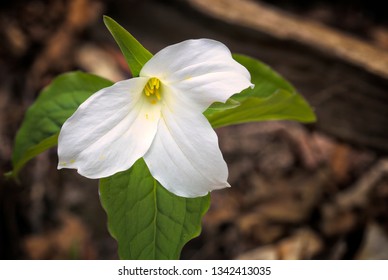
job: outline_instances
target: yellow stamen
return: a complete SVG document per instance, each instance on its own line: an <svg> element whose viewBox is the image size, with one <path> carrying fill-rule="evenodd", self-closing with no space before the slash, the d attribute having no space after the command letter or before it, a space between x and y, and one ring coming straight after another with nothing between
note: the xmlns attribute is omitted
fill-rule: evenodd
<svg viewBox="0 0 388 280"><path fill-rule="evenodd" d="M144 94L148 97L151 104L156 104L160 99L161 101L160 83L160 80L154 77L152 78L150 78L144 88Z"/></svg>
<svg viewBox="0 0 388 280"><path fill-rule="evenodd" d="M161 98L159 91L157 90L155 93L156 96L159 101Z"/></svg>

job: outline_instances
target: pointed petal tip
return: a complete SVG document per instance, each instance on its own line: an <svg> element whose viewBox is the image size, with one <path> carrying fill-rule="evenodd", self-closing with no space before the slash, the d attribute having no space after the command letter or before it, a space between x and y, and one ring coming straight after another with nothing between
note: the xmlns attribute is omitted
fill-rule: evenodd
<svg viewBox="0 0 388 280"><path fill-rule="evenodd" d="M225 182L221 184L213 187L212 190L218 190L226 188L230 188L232 186L227 182Z"/></svg>
<svg viewBox="0 0 388 280"><path fill-rule="evenodd" d="M203 197L207 195L216 190L220 190L225 188L229 188L232 186L227 182L220 184L209 187L209 189L205 191L200 191L184 190L175 188L165 187L161 184L162 186L170 192L177 196L183 197L186 198L192 198Z"/></svg>
<svg viewBox="0 0 388 280"><path fill-rule="evenodd" d="M225 188L229 188L232 186L227 182L224 183L210 187L208 191L202 192L195 192L177 191L176 189L172 190L169 190L169 191L174 193L174 194L182 197L191 198L202 197L207 195L212 192L216 190L220 190Z"/></svg>

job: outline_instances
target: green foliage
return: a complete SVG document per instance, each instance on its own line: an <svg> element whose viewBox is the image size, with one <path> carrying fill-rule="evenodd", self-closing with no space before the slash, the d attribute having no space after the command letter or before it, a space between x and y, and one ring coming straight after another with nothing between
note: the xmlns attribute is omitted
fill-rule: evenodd
<svg viewBox="0 0 388 280"><path fill-rule="evenodd" d="M112 176L106 179L100 180L100 197L105 210L108 216L108 223L111 234L118 241L120 257L124 259L178 259L183 245L199 234L201 228L200 219L209 207L210 197L208 196L191 199L176 196L164 189L151 175L145 162L141 159L127 171ZM142 67L152 56L135 38L111 18L105 16L104 21L121 49L132 72L133 76L138 76Z"/></svg>
<svg viewBox="0 0 388 280"><path fill-rule="evenodd" d="M143 159L139 159L128 171L122 172L108 178L100 180L100 195L102 204L107 213L109 230L112 236L118 241L120 259L178 259L183 245L193 238L199 235L201 228L201 220L210 205L210 195L190 199L176 196L165 189L152 177Z"/></svg>
<svg viewBox="0 0 388 280"><path fill-rule="evenodd" d="M191 198L178 197L164 189L151 175L143 159L140 159L128 170L100 180L100 196L101 202L108 216L108 224L111 234L118 241L120 257L124 259L178 259L183 245L201 232L201 219L209 208L210 196ZM113 83L98 76L77 72L60 75L47 87L42 92L34 104L30 107L16 136L12 160L14 169L11 175L15 177L26 162L56 144L61 126L88 97L102 88L109 87ZM245 122L282 119L288 119L306 122L315 121L315 116L308 104L289 83L267 66L251 58L239 55L233 57L250 71L255 88L245 90L229 99L227 103L215 103L204 113L213 127L217 127ZM153 56L135 38L111 18L104 16L104 22L121 49L134 76L138 76L142 67Z"/></svg>
<svg viewBox="0 0 388 280"><path fill-rule="evenodd" d="M104 22L106 26L109 30L114 38L116 42L119 46L125 58L134 77L138 76L143 66L153 55L146 49L126 30L110 17L104 15Z"/></svg>
<svg viewBox="0 0 388 280"><path fill-rule="evenodd" d="M278 74L266 65L252 58L241 55L234 55L235 60L245 66L251 74L252 81L255 85L254 89L249 88L233 96L229 99L240 103L240 106L231 108L227 106L223 108L219 106L217 112L211 107L204 112L205 115L214 128L224 126L248 122L272 120L294 120L302 122L315 122L315 115L308 103L304 99L289 83Z"/></svg>
<svg viewBox="0 0 388 280"><path fill-rule="evenodd" d="M80 72L71 72L59 76L53 80L51 84L44 89L34 103L28 110L17 134L15 140L12 158L13 170L11 176L16 177L21 168L31 159L41 153L57 144L57 139L61 126L88 97L100 89L112 85L112 82L97 76Z"/></svg>
<svg viewBox="0 0 388 280"><path fill-rule="evenodd" d="M238 54L234 54L233 57L236 61L243 65L249 71L251 75L251 82L255 85L254 89L247 89L238 94L234 95L233 98L237 100L242 101L249 97L254 97L267 98L271 96L276 90L282 89L288 91L292 93L296 92L295 88L288 82L282 77L267 65L253 58L243 55Z"/></svg>

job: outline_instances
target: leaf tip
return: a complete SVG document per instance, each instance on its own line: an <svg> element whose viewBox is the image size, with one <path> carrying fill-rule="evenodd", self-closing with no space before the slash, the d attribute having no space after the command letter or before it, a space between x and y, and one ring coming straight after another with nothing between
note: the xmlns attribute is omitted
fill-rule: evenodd
<svg viewBox="0 0 388 280"><path fill-rule="evenodd" d="M13 180L17 183L20 183L18 176L18 174L16 170L12 170L10 171L9 171L3 174L3 175L7 181Z"/></svg>
<svg viewBox="0 0 388 280"><path fill-rule="evenodd" d="M103 15L103 20L106 25L107 21L114 20L112 18L106 15Z"/></svg>
<svg viewBox="0 0 388 280"><path fill-rule="evenodd" d="M313 123L317 122L317 117L313 109L312 112L310 119L309 118L308 123Z"/></svg>
<svg viewBox="0 0 388 280"><path fill-rule="evenodd" d="M12 179L14 176L14 172L13 171L9 171L3 174L6 179Z"/></svg>
<svg viewBox="0 0 388 280"><path fill-rule="evenodd" d="M109 30L111 31L112 26L118 25L118 23L112 18L106 15L103 15L103 21L105 25L108 29Z"/></svg>

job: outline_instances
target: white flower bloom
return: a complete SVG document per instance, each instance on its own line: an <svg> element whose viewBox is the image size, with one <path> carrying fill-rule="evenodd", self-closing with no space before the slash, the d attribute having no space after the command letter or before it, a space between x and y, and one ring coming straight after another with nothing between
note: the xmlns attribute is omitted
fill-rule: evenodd
<svg viewBox="0 0 388 280"><path fill-rule="evenodd" d="M252 85L249 72L233 59L228 48L217 41L206 39L185 41L165 48L152 57L143 67L138 77L118 82L110 87L102 89L88 98L64 124L61 130L58 141L59 168L74 168L82 175L89 178L103 178L128 169L140 158L143 157L153 177L159 181L165 188L179 196L194 197L206 195L211 190L227 187L228 170L219 148L217 135L202 113L215 101L224 102L231 96Z"/></svg>

